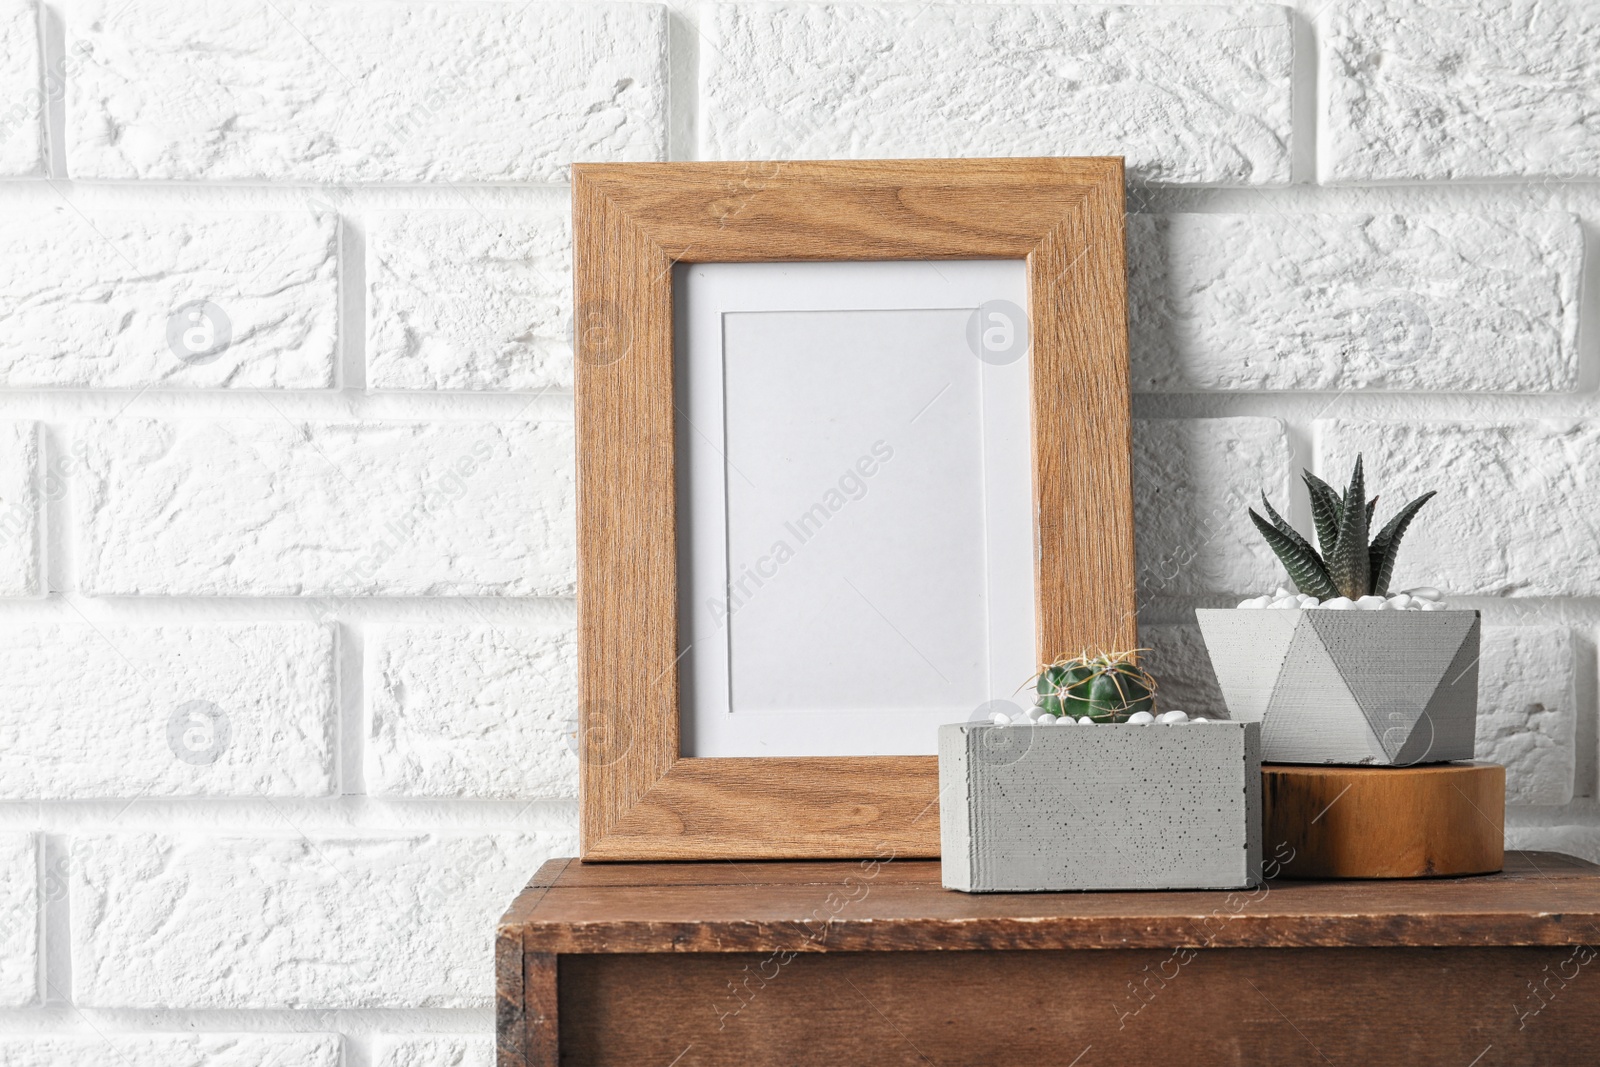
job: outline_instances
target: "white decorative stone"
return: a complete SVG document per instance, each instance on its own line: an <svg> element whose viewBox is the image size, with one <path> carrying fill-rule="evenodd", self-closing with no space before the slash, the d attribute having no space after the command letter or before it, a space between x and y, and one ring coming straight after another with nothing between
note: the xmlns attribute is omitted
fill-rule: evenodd
<svg viewBox="0 0 1600 1067"><path fill-rule="evenodd" d="M571 595L575 568L573 433L570 423L304 423L276 421L168 422L125 416L85 426L88 454L77 500L83 590L91 595L408 596L516 596Z"/></svg>
<svg viewBox="0 0 1600 1067"><path fill-rule="evenodd" d="M1156 718L1156 721L1166 724L1181 724L1189 721L1189 717L1185 711L1175 709L1163 713Z"/></svg>
<svg viewBox="0 0 1600 1067"><path fill-rule="evenodd" d="M41 449L39 424L26 421L0 421L0 597L36 597L43 594L43 533L44 513L40 490ZM50 488L58 488L53 481L48 483Z"/></svg>
<svg viewBox="0 0 1600 1067"><path fill-rule="evenodd" d="M527 390L572 388L571 257L570 208L564 195L537 210L513 212L443 211L380 212L368 218L367 380L373 390Z"/></svg>
<svg viewBox="0 0 1600 1067"><path fill-rule="evenodd" d="M28 833L0 833L0 1007L21 1007L34 1003L38 994L37 975L38 969L39 865L34 834ZM0 1062L7 1062L0 1053Z"/></svg>
<svg viewBox="0 0 1600 1067"><path fill-rule="evenodd" d="M1358 452L1364 455L1368 484L1379 486L1392 507L1432 489L1440 494L1423 507L1406 533L1393 575L1392 589L1427 584L1461 595L1544 597L1600 595L1600 568L1594 564L1600 514L1600 421L1530 420L1509 421L1318 421L1321 470L1349 471Z"/></svg>
<svg viewBox="0 0 1600 1067"><path fill-rule="evenodd" d="M43 166L42 122L46 109L46 95L41 90L38 31L39 18L35 0L0 0L0 177L26 177L39 174ZM56 78L48 88L58 91L60 82Z"/></svg>
<svg viewBox="0 0 1600 1067"><path fill-rule="evenodd" d="M1249 214L1130 215L1128 221L1129 284L1132 377L1135 390L1161 392L1342 389L1525 392L1570 391L1578 382L1578 333L1584 240L1579 218L1563 213L1366 214L1332 215L1274 211Z"/></svg>
<svg viewBox="0 0 1600 1067"><path fill-rule="evenodd" d="M1096 725L1091 717L1087 716L1078 717L1077 724L1080 725Z"/></svg>
<svg viewBox="0 0 1600 1067"><path fill-rule="evenodd" d="M1232 720L1262 723L1262 757L1266 762L1406 766L1473 758L1480 655L1480 623L1477 611L1443 612L1427 621L1414 614L1351 611L1349 599L1343 613L1308 611L1286 615L1225 609L1197 609L1196 615Z"/></svg>
<svg viewBox="0 0 1600 1067"><path fill-rule="evenodd" d="M0 1036L0 1062L9 1067L63 1067L67 1065L108 1063L121 1067L342 1067L341 1038L333 1034L273 1034L250 1032L187 1034L143 1034L102 1032L79 1035Z"/></svg>
<svg viewBox="0 0 1600 1067"><path fill-rule="evenodd" d="M406 1037L382 1036L375 1039L376 1058L372 1062L375 1067L495 1067L495 1041L488 1037L446 1035L419 1035Z"/></svg>
<svg viewBox="0 0 1600 1067"><path fill-rule="evenodd" d="M1150 712L1144 711L1138 711L1130 715L1126 721L1130 724L1137 725L1149 724L1155 721L1155 717Z"/></svg>
<svg viewBox="0 0 1600 1067"><path fill-rule="evenodd" d="M576 843L570 832L537 834L432 832L383 837L351 834L300 836L287 827L283 836L241 836L205 833L86 835L72 839L70 904L73 994L79 1008L284 1009L478 1007L490 1004L493 985L492 942L494 922L536 868L551 855L570 854Z"/></svg>
<svg viewBox="0 0 1600 1067"><path fill-rule="evenodd" d="M1279 7L968 5L737 3L712 6L702 20L700 125L702 158L723 159L1122 155L1136 180L1256 184L1288 182L1293 35L1287 10Z"/></svg>
<svg viewBox="0 0 1600 1067"><path fill-rule="evenodd" d="M1600 104L1600 12L1590 0L1482 0L1468 10L1449 0L1351 0L1324 7L1319 29L1322 60L1321 84L1327 103L1321 129L1320 169L1323 181L1423 181L1521 177L1600 178L1600 126L1593 120Z"/></svg>
<svg viewBox="0 0 1600 1067"><path fill-rule="evenodd" d="M939 729L940 807L942 882L948 888L974 892L1242 887L1259 882L1261 858L1260 724L1242 723L1200 731L1148 730L1129 724L1102 724L1088 731L1012 730L979 724L945 725Z"/></svg>
<svg viewBox="0 0 1600 1067"><path fill-rule="evenodd" d="M207 0L71 0L66 21L69 49L87 45L89 59L67 88L67 164L73 178L359 182L565 182L572 161L648 161L666 157L666 8L643 3L384 2L277 0L266 10Z"/></svg>
<svg viewBox="0 0 1600 1067"><path fill-rule="evenodd" d="M1357 606L1349 597L1339 596L1320 601L1316 607L1327 610L1352 610Z"/></svg>
<svg viewBox="0 0 1600 1067"><path fill-rule="evenodd" d="M1045 725L1054 725L1057 721L1057 716L1049 713L1042 713L1033 721Z"/></svg>
<svg viewBox="0 0 1600 1067"><path fill-rule="evenodd" d="M0 624L0 779L0 800L162 796L327 796L335 791L335 739L338 710L333 632L312 624L235 624L144 626L101 624Z"/></svg>
<svg viewBox="0 0 1600 1067"><path fill-rule="evenodd" d="M1289 448L1282 424L1274 418L1241 418L1135 420L1134 429L1135 536L1139 589L1142 596L1184 596L1245 591L1264 586L1281 576L1281 565L1247 519L1246 508L1258 505L1260 492L1281 500L1289 493Z"/></svg>
<svg viewBox="0 0 1600 1067"><path fill-rule="evenodd" d="M1559 626L1487 627L1483 635L1476 758L1505 765L1507 776L1507 802L1513 804L1559 805L1572 801L1575 764L1575 735L1577 704L1574 686L1579 660L1570 630Z"/></svg>
<svg viewBox="0 0 1600 1067"><path fill-rule="evenodd" d="M366 784L373 795L533 799L577 796L577 759L573 746L577 729L576 646L573 633L566 629L484 624L464 626L387 626L368 631Z"/></svg>
<svg viewBox="0 0 1600 1067"><path fill-rule="evenodd" d="M331 212L84 211L59 205L46 210L0 214L0 314L8 326L0 335L0 384L6 387L326 389L336 384L338 293L338 220Z"/></svg>

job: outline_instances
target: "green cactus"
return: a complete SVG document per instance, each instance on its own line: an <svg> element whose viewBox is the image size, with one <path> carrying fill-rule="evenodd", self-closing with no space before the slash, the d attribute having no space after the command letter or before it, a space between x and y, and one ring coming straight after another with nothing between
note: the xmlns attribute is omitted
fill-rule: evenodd
<svg viewBox="0 0 1600 1067"><path fill-rule="evenodd" d="M1125 722L1130 715L1140 711L1151 711L1154 704L1155 680L1135 664L1138 649L1129 652L1103 654L1092 657L1087 654L1054 662L1045 666L1035 678L1036 704L1046 713L1078 719L1086 716L1098 723Z"/></svg>
<svg viewBox="0 0 1600 1067"><path fill-rule="evenodd" d="M1387 596L1400 540L1417 511L1438 492L1433 490L1409 502L1368 541L1378 497L1366 498L1362 458L1358 455L1348 490L1343 495L1308 470L1301 473L1309 493L1320 553L1275 511L1263 492L1262 499L1267 519L1249 508L1250 518L1285 567L1299 592L1325 600L1341 596L1354 600L1366 595ZM1364 506L1346 508L1348 501L1365 502Z"/></svg>

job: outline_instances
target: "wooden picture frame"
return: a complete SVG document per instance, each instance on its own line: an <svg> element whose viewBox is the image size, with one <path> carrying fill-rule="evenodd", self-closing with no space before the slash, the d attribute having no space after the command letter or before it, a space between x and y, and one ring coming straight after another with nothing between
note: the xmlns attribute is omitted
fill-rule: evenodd
<svg viewBox="0 0 1600 1067"><path fill-rule="evenodd" d="M581 854L586 861L790 858L933 857L939 854L937 759L930 756L695 759L680 757L678 682L673 266L677 263L1006 259L1025 260L1029 294L1033 473L1036 504L1036 628L1040 661L1083 650L1132 649L1136 643L1122 160L1116 158L728 163L590 164L573 166L577 444Z"/></svg>

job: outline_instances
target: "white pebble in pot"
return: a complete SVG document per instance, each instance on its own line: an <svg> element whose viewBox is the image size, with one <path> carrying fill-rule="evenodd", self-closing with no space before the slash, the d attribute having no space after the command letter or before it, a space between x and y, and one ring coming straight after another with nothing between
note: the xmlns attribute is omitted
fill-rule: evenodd
<svg viewBox="0 0 1600 1067"><path fill-rule="evenodd" d="M1182 724L1189 722L1189 717L1187 713L1181 710L1172 710L1163 713L1155 719L1157 722L1165 724Z"/></svg>
<svg viewBox="0 0 1600 1067"><path fill-rule="evenodd" d="M1144 711L1140 711L1131 715L1126 721L1130 724L1147 724L1155 722L1155 718L1151 713Z"/></svg>

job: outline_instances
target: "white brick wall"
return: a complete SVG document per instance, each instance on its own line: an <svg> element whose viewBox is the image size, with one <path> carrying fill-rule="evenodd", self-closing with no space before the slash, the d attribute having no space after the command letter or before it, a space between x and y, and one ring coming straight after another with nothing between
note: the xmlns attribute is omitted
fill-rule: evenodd
<svg viewBox="0 0 1600 1067"><path fill-rule="evenodd" d="M1076 155L1124 154L1134 175L1158 181L1274 183L1289 179L1291 27L1285 8L1248 4L1227 7L1090 7L1039 5L767 4L712 5L701 51L702 148L708 158Z"/></svg>
<svg viewBox="0 0 1600 1067"><path fill-rule="evenodd" d="M372 658L367 681L367 787L373 795L533 799L577 796L577 757L567 739L576 737L576 641L569 629L475 625L451 627L391 626L370 634L368 650Z"/></svg>
<svg viewBox="0 0 1600 1067"><path fill-rule="evenodd" d="M572 833L538 835L433 833L405 836L225 836L207 833L84 835L72 840L71 890L73 991L76 1003L94 1008L290 1008L483 1006L492 1001L492 921L544 860L574 848Z"/></svg>
<svg viewBox="0 0 1600 1067"><path fill-rule="evenodd" d="M35 836L31 834L0 833L0 1007L16 1007L32 1003L37 996L39 885L38 859Z"/></svg>
<svg viewBox="0 0 1600 1067"><path fill-rule="evenodd" d="M89 448L80 497L84 591L100 595L169 594L259 596L547 596L571 594L574 580L573 441L571 423L433 423L293 424L286 421L165 422L124 417L84 427ZM249 537L227 536L243 528Z"/></svg>
<svg viewBox="0 0 1600 1067"><path fill-rule="evenodd" d="M543 858L575 850L574 507L568 164L576 160L1119 154L1127 157L1141 632L1168 703L1206 711L1219 700L1191 612L1273 587L1283 575L1243 515L1263 489L1308 528L1300 466L1338 477L1361 451L1386 510L1414 492L1440 489L1408 537L1396 581L1437 585L1485 614L1479 753L1509 767L1508 840L1600 857L1595 644L1600 632L1600 274L1591 263L1600 211L1600 7L1580 0L1485 2L1466 17L1452 0L1148 0L1119 4L646 4L582 0L0 0L0 833L0 1065L487 1067L492 1061L489 934L494 919Z"/></svg>
<svg viewBox="0 0 1600 1067"><path fill-rule="evenodd" d="M375 1067L494 1067L495 1061L494 1043L486 1038L446 1037L419 1037L415 1038L386 1038L379 1041L379 1057L374 1061Z"/></svg>
<svg viewBox="0 0 1600 1067"><path fill-rule="evenodd" d="M0 734L8 741L0 751L0 799L123 797L178 795L237 796L324 796L335 792L334 742L337 706L333 633L317 625L231 624L204 626L66 625L0 625Z"/></svg>
<svg viewBox="0 0 1600 1067"><path fill-rule="evenodd" d="M368 248L368 385L384 390L519 390L572 388L570 207L565 197L552 198L536 211L487 213L467 211L387 212L371 220Z"/></svg>
<svg viewBox="0 0 1600 1067"><path fill-rule="evenodd" d="M1333 390L1350 388L1445 391L1540 392L1569 389L1577 385L1579 301L1583 240L1579 219L1569 215L1390 215L1138 215L1129 221L1130 323L1135 388L1152 391Z"/></svg>
<svg viewBox="0 0 1600 1067"><path fill-rule="evenodd" d="M10 1067L48 1067L107 1062L124 1067L340 1067L341 1043L336 1035L273 1035L252 1033L143 1036L118 1033L72 1037L60 1036L0 1038L0 1063Z"/></svg>
<svg viewBox="0 0 1600 1067"><path fill-rule="evenodd" d="M1600 11L1590 0L1561 0L1533 5L1520 0L1479 0L1468 13L1452 0L1353 0L1328 7L1323 25L1323 75L1328 94L1326 143L1321 162L1324 176L1336 181L1548 176L1600 178L1600 128L1593 116L1600 99Z"/></svg>
<svg viewBox="0 0 1600 1067"><path fill-rule="evenodd" d="M0 338L0 382L6 387L140 388L229 387L320 389L335 385L338 225L332 213L79 212L60 205L47 212L0 216L0 313L9 327ZM191 307L202 300L221 312Z"/></svg>
<svg viewBox="0 0 1600 1067"><path fill-rule="evenodd" d="M38 46L38 11L32 0L0 0L0 100L5 101L0 113L0 178L37 174L42 164L42 118L46 100L41 83L40 56Z"/></svg>
<svg viewBox="0 0 1600 1067"><path fill-rule="evenodd" d="M221 0L72 0L67 23L68 50L85 56L67 91L68 162L73 177L115 179L432 182L564 180L568 162L652 160L664 153L666 89L664 9L658 5L597 3L316 2L280 0L263 9Z"/></svg>

